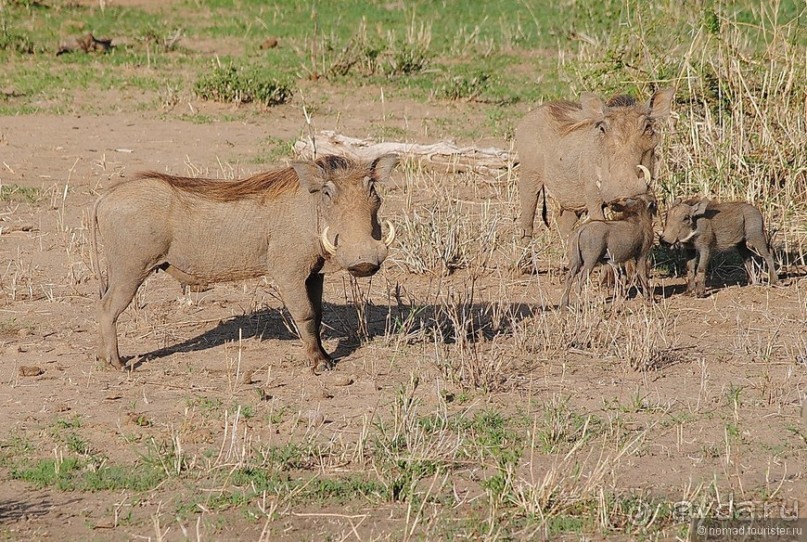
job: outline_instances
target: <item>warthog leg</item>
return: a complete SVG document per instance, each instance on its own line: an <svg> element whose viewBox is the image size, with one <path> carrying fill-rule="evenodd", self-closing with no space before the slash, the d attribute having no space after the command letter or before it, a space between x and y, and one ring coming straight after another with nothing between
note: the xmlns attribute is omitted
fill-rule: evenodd
<svg viewBox="0 0 807 542"><path fill-rule="evenodd" d="M310 360L312 373L316 373L319 368L331 368L332 360L324 350L322 346L320 332L322 316L322 300L324 275L317 273L312 273L306 280L304 284L294 281L278 281L278 286L280 290L285 304L296 324L305 350L306 356Z"/></svg>
<svg viewBox="0 0 807 542"><path fill-rule="evenodd" d="M645 298L651 301L654 299L648 275L648 262L646 256L640 256L636 261L635 270L635 274L638 280L639 285Z"/></svg>
<svg viewBox="0 0 807 542"><path fill-rule="evenodd" d="M753 274L753 255L759 255L764 259L768 268L769 280L770 284L776 284L778 280L773 257L764 240L748 238L744 244L740 244L737 248L743 258L747 273L749 282L755 282Z"/></svg>
<svg viewBox="0 0 807 542"><path fill-rule="evenodd" d="M686 292L691 293L694 288L694 279L695 269L697 261L697 251L684 249L683 253L686 261Z"/></svg>
<svg viewBox="0 0 807 542"><path fill-rule="evenodd" d="M128 307L140 286L147 276L142 269L134 269L126 270L119 266L110 269L109 280L109 286L99 303L98 318L100 329L100 341L97 356L98 360L105 360L117 369L124 369L125 365L120 361L117 336L117 320L120 314Z"/></svg>
<svg viewBox="0 0 807 542"><path fill-rule="evenodd" d="M697 261L697 266L695 270L693 292L696 297L705 297L706 293L705 289L706 273L711 253L711 249L707 246L699 247Z"/></svg>
<svg viewBox="0 0 807 542"><path fill-rule="evenodd" d="M519 196L521 212L518 222L519 232L521 239L527 239L532 238L533 232L533 226L538 202L538 198L543 184L531 178L530 182L523 182L519 183Z"/></svg>

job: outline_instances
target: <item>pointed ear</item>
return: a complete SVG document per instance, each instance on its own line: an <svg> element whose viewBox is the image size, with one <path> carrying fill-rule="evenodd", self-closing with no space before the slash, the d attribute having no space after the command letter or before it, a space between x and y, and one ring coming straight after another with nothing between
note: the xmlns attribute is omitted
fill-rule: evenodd
<svg viewBox="0 0 807 542"><path fill-rule="evenodd" d="M699 202L691 206L691 216L696 217L705 215L707 207L711 201L707 198L702 198Z"/></svg>
<svg viewBox="0 0 807 542"><path fill-rule="evenodd" d="M682 199L680 198L676 198L672 201L671 206L672 207L674 207L678 205L682 202Z"/></svg>
<svg viewBox="0 0 807 542"><path fill-rule="evenodd" d="M669 88L656 91L650 99L647 105L650 112L650 117L654 119L664 118L670 115L671 105L675 93L673 88Z"/></svg>
<svg viewBox="0 0 807 542"><path fill-rule="evenodd" d="M325 177L325 171L318 165L311 161L295 161L290 164L297 175L301 187L307 190L311 193L319 191L327 180Z"/></svg>
<svg viewBox="0 0 807 542"><path fill-rule="evenodd" d="M594 93L585 92L580 95L580 102L584 116L591 119L598 120L602 119L604 117L606 106L602 99Z"/></svg>
<svg viewBox="0 0 807 542"><path fill-rule="evenodd" d="M377 182L384 182L388 180L399 161L399 155L392 153L380 156L372 162L370 167L373 180Z"/></svg>

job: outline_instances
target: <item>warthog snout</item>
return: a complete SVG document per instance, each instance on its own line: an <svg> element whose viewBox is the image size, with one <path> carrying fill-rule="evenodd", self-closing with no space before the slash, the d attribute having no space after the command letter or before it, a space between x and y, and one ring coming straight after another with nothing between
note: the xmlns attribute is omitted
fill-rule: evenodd
<svg viewBox="0 0 807 542"><path fill-rule="evenodd" d="M359 277L365 277L370 276L376 273L380 268L380 264L369 262L362 262L351 266L348 268L348 272L354 276Z"/></svg>
<svg viewBox="0 0 807 542"><path fill-rule="evenodd" d="M387 221L387 233L381 241L376 240L371 237L360 242L340 242L340 235L336 235L333 242L330 240L329 227L325 228L321 235L321 243L326 252L332 256L352 275L358 277L367 277L376 273L387 256L388 248L394 241L396 232L391 222Z"/></svg>

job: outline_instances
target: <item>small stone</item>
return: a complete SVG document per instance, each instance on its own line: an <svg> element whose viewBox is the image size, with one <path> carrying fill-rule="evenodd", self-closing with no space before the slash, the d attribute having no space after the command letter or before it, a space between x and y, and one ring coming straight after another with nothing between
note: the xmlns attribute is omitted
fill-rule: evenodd
<svg viewBox="0 0 807 542"><path fill-rule="evenodd" d="M260 49L266 50L267 49L272 49L277 47L279 43L278 39L275 37L268 37L260 44Z"/></svg>
<svg viewBox="0 0 807 542"><path fill-rule="evenodd" d="M354 383L354 377L342 375L338 375L334 377L332 384L336 386L346 386L350 385Z"/></svg>
<svg viewBox="0 0 807 542"><path fill-rule="evenodd" d="M19 372L20 376L27 377L33 377L41 375L44 373L44 370L37 366L19 366Z"/></svg>

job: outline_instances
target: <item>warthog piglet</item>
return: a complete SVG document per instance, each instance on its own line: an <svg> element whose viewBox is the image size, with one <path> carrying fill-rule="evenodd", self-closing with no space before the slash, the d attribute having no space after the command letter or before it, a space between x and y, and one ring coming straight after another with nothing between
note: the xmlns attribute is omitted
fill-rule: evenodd
<svg viewBox="0 0 807 542"><path fill-rule="evenodd" d="M582 290L582 285L594 267L600 263L619 264L633 262L643 294L647 297L651 296L647 272L647 258L654 241L653 218L656 207L655 199L652 195L646 194L625 199L611 204L611 208L622 215L619 220L593 220L583 224L572 236L569 251L569 269L560 307L568 306L570 289L576 277L578 281L578 296Z"/></svg>
<svg viewBox="0 0 807 542"><path fill-rule="evenodd" d="M756 207L744 202L734 202L718 203L705 198L696 197L684 201L676 200L667 212L664 229L660 238L661 244L680 246L687 251L687 291L701 297L705 295L705 273L712 254L736 248L743 259L749 279L753 281L753 256L755 252L766 260L771 284L777 283L777 277L773 258L767 243L762 215Z"/></svg>

